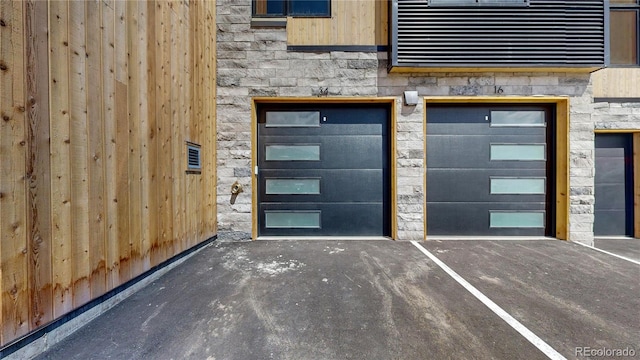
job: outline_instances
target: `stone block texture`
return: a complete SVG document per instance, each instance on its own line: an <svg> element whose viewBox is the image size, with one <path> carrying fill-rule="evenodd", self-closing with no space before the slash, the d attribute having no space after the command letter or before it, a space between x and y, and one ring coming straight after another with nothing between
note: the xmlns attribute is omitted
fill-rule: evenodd
<svg viewBox="0 0 640 360"><path fill-rule="evenodd" d="M541 95L570 97L571 110L570 115L570 240L593 244L594 162L594 129L615 128L640 129L640 107L636 104L594 103L591 91L590 75L571 73L435 73L405 74L387 73L387 53L334 51L316 53L287 51L286 28L254 28L250 26L251 2L227 0L217 2L217 67L218 188L219 230L221 239L228 233L231 238L249 237L251 230L251 184L252 180L251 157L252 148L251 103L253 97L368 97L396 97L397 212L398 240L419 240L424 238L424 162L423 105L403 106L402 95L405 90L415 90L422 96L495 96L499 88L501 96L530 96ZM230 187L234 181L240 182L246 190L239 195L234 204L230 204Z"/></svg>

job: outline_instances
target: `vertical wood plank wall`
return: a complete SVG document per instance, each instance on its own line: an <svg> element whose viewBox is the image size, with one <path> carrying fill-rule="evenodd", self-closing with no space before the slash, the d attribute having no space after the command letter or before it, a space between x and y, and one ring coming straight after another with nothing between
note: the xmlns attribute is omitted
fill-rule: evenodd
<svg viewBox="0 0 640 360"><path fill-rule="evenodd" d="M287 17L287 45L388 45L387 21L388 1L384 0L338 0L331 2L331 10L332 16L328 18Z"/></svg>
<svg viewBox="0 0 640 360"><path fill-rule="evenodd" d="M640 97L640 69L631 67L627 68L608 68L597 71L592 74L593 86L593 96L597 98L600 97L623 98L635 98Z"/></svg>
<svg viewBox="0 0 640 360"><path fill-rule="evenodd" d="M4 346L100 296L217 233L215 199L216 178L215 163L215 1L152 1L91 0L71 1L11 0L0 3L0 346ZM202 146L202 174L186 174L186 140Z"/></svg>

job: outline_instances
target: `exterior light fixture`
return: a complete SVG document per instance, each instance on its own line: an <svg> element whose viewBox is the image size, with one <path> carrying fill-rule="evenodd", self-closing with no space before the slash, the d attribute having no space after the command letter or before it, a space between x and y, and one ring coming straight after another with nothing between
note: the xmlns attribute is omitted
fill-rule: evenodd
<svg viewBox="0 0 640 360"><path fill-rule="evenodd" d="M418 104L419 100L417 91L404 91L403 98L404 96L404 104L410 106L414 106Z"/></svg>

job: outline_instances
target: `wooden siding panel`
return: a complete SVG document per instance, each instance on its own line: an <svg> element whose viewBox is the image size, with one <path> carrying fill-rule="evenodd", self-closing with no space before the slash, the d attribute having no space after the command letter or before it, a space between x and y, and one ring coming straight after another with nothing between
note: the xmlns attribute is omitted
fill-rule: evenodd
<svg viewBox="0 0 640 360"><path fill-rule="evenodd" d="M2 24L0 38L2 66L0 140L0 301L0 346L47 324L215 234L216 228L215 199L215 2L90 0L86 1L48 1L26 0L0 2ZM202 144L203 170L202 175L186 175L186 139Z"/></svg>
<svg viewBox="0 0 640 360"><path fill-rule="evenodd" d="M101 29L101 17L102 3L98 0L86 2L85 22L86 26L86 93L88 137L88 158L89 174L88 201L90 262L90 297L94 298L104 294L106 290L105 239L106 234L105 223L105 174L104 151L104 131L105 121L102 110L103 101L102 97L103 93L101 63L101 42L102 38Z"/></svg>
<svg viewBox="0 0 640 360"><path fill-rule="evenodd" d="M162 25L161 60L161 91L158 95L160 98L161 108L159 132L160 142L159 156L160 160L161 195L160 208L162 228L160 232L162 247L161 253L167 254L165 257L170 257L175 254L173 247L174 232L173 227L173 198L172 149L172 124L171 119L173 114L172 105L170 100L172 85L171 60L173 56L171 49L171 38L172 30L170 16L171 11L166 3L161 3L159 8Z"/></svg>
<svg viewBox="0 0 640 360"><path fill-rule="evenodd" d="M128 94L126 85L116 80L115 91L116 139L116 161L117 165L116 174L116 181L117 187L116 191L118 235L119 275L119 283L122 284L132 278L131 271L131 251L129 239L130 234L129 227L130 212L129 205L129 191L130 183L128 157L129 159L129 126L127 114L127 98Z"/></svg>
<svg viewBox="0 0 640 360"><path fill-rule="evenodd" d="M141 195L141 174L140 125L140 96L141 80L139 55L140 43L137 35L139 15L138 10L138 5L136 1L128 1L126 9L127 13L126 25L127 29L128 81L128 97L129 151L128 155L129 175L129 202L130 206L129 215L129 234L131 274L131 279L137 274L142 273L141 250L141 241L142 229L141 221L142 211L141 206L142 202Z"/></svg>
<svg viewBox="0 0 640 360"><path fill-rule="evenodd" d="M376 20L375 24L376 38L376 45L389 45L389 2L386 0L375 0L376 4Z"/></svg>
<svg viewBox="0 0 640 360"><path fill-rule="evenodd" d="M27 243L26 196L25 167L26 160L24 82L24 32L23 14L24 9L22 1L5 1L0 4L0 18L5 23L0 28L0 85L0 205L0 251L1 271L0 278L1 290L0 297L3 341L21 336L29 332L29 307Z"/></svg>
<svg viewBox="0 0 640 360"><path fill-rule="evenodd" d="M593 86L593 96L597 98L601 97L618 98L636 98L640 97L640 68L606 68L598 71L592 74Z"/></svg>
<svg viewBox="0 0 640 360"><path fill-rule="evenodd" d="M51 112L50 117L51 141L52 237L52 246L53 254L52 265L54 277L54 317L60 317L73 309L72 291L73 271L72 267L71 214L70 142L69 87L69 43L68 32L69 12L68 3L60 1L49 2L49 25L50 53L49 65L50 69L50 100Z"/></svg>
<svg viewBox="0 0 640 360"><path fill-rule="evenodd" d="M155 253L157 259L154 263L158 264L166 258L166 225L167 219L165 201L165 170L163 154L162 151L164 147L162 137L166 131L163 132L163 118L167 115L164 114L166 103L160 100L164 91L164 80L166 76L164 68L164 49L163 45L166 31L163 5L162 3L151 4L155 7L154 11L155 23L155 44L150 44L155 50L155 95L158 100L155 103L156 132L155 137L155 145L157 177L156 206L158 217L158 238L155 252L152 248L152 259Z"/></svg>
<svg viewBox="0 0 640 360"><path fill-rule="evenodd" d="M198 88L201 84L202 79L199 72L199 64L200 44L194 40L199 31L198 13L201 11L197 2L190 3L191 8L188 14L189 28L188 26L189 46L189 61L187 65L189 68L189 84L190 95L187 99L190 112L190 123L188 137L191 141L202 145L201 138L199 132L199 123L201 122L202 108L198 106ZM199 190L202 184L202 178L201 174L188 175L189 184L194 191L187 190L190 195L187 212L187 218L190 224L189 229L190 235L190 246L196 244L201 235L198 228L199 222Z"/></svg>
<svg viewBox="0 0 640 360"><path fill-rule="evenodd" d="M201 128L199 125L202 120L202 113L203 109L200 103L201 100L200 91L203 81L200 67L202 59L202 53L201 44L195 40L198 36L202 25L200 21L202 14L202 5L196 1L190 4L189 20L190 24L189 29L190 60L189 64L190 70L190 83L191 95L188 100L191 111L191 125L189 136L192 141L202 145ZM194 212L189 215L196 224L191 227L195 230L194 237L195 242L202 236L202 228L199 214L201 214L201 201L196 200L191 206ZM203 180L202 175L197 175L197 188L202 190Z"/></svg>
<svg viewBox="0 0 640 360"><path fill-rule="evenodd" d="M85 1L70 1L69 6L69 47L70 53L69 76L70 126L70 141L71 209L71 237L73 272L73 306L77 307L89 301L90 297L90 270L88 200L88 157L87 134L87 109L85 23Z"/></svg>
<svg viewBox="0 0 640 360"><path fill-rule="evenodd" d="M176 48L178 55L175 62L177 66L175 74L177 82L177 87L178 91L175 99L178 105L176 123L177 132L173 135L178 138L178 143L174 143L176 154L176 172L177 186L176 193L179 200L179 206L176 208L180 226L178 236L180 243L180 253L188 248L190 240L188 236L188 222L184 215L185 215L187 208L189 193L188 195L187 178L185 172L186 168L182 166L183 158L183 152L189 131L189 120L185 115L185 96L184 80L187 75L184 59L184 45L186 42L183 26L184 19L182 10L183 4L175 1L173 10L175 11L177 22L177 26L176 30L177 34Z"/></svg>
<svg viewBox="0 0 640 360"><path fill-rule="evenodd" d="M153 267L162 262L164 255L159 250L159 233L160 229L159 198L158 161L158 116L161 110L157 105L162 102L157 100L159 78L157 69L161 61L159 48L156 36L163 30L156 19L156 4L152 2L140 3L146 6L147 17L146 22L148 37L146 47L147 77L148 81L146 85L148 102L146 111L148 112L147 137L146 151L147 155L147 166L143 170L147 173L148 186L145 192L147 199L148 226L146 229L148 242L145 248L145 257L149 257L149 266Z"/></svg>
<svg viewBox="0 0 640 360"><path fill-rule="evenodd" d="M385 1L373 0L354 0L352 1L336 1L331 3L332 16L328 18L317 18L291 17L287 18L287 37L288 45L387 45L386 23L387 5Z"/></svg>
<svg viewBox="0 0 640 360"><path fill-rule="evenodd" d="M171 156L173 196L173 254L178 254L184 250L184 235L182 217L182 212L184 196L181 185L183 174L183 169L181 165L181 149L184 144L181 108L179 101L181 96L179 66L177 61L171 61L171 75L172 81L169 101L172 103L171 124L172 129ZM171 24L171 43L167 45L170 46L174 55L173 59L179 59L181 55L179 51L180 33L178 16L175 11L176 3L170 3L170 9L169 13Z"/></svg>
<svg viewBox="0 0 640 360"><path fill-rule="evenodd" d="M48 7L46 1L28 0L25 4L25 35L26 43L25 50L26 62L27 138L28 153L26 169L28 185L27 211L29 254L29 282L31 310L31 329L36 328L51 321L53 317L53 303L51 256L51 203L49 143L50 138L49 113L48 31Z"/></svg>
<svg viewBox="0 0 640 360"><path fill-rule="evenodd" d="M130 226L129 191L131 179L129 172L129 131L128 108L128 55L127 28L126 24L127 18L126 3L122 1L115 1L115 59L116 67L115 76L116 80L115 89L116 145L116 157L117 169L116 174L118 215L117 216L118 232L119 284L124 283L132 278L131 271L131 261Z"/></svg>

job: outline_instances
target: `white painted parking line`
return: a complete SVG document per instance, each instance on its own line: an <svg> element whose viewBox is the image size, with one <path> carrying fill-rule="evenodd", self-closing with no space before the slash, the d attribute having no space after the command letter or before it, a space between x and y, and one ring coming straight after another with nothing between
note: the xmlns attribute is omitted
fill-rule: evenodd
<svg viewBox="0 0 640 360"><path fill-rule="evenodd" d="M416 241L411 241L411 243L455 280L480 301L530 342L551 359L567 359L518 321L485 295L458 274L435 256L427 250Z"/></svg>
<svg viewBox="0 0 640 360"><path fill-rule="evenodd" d="M575 241L573 241L573 243L604 253L633 263L639 265L640 265L640 261L637 261L617 254L604 250L588 245Z"/></svg>

